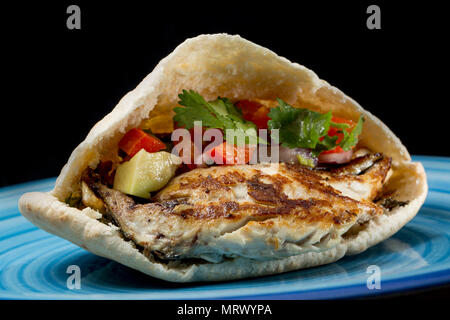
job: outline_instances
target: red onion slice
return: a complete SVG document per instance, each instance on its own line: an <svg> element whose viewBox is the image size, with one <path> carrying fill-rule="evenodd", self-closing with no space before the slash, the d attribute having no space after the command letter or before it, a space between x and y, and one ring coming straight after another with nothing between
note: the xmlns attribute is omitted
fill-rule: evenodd
<svg viewBox="0 0 450 320"><path fill-rule="evenodd" d="M336 153L330 153L320 154L318 158L319 163L333 163L340 164L349 162L351 159L353 154L353 150L351 149L348 151Z"/></svg>

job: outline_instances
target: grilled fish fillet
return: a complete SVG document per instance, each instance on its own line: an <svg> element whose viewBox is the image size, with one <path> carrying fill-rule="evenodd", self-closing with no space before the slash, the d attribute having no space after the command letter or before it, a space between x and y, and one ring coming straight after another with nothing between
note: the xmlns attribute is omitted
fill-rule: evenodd
<svg viewBox="0 0 450 320"><path fill-rule="evenodd" d="M261 260L268 260L315 251L323 251L334 247L352 226L363 224L372 218L383 213L383 208L372 202L382 186L390 167L390 159L378 154L370 154L354 160L346 166L329 170L313 170L303 166L280 163L249 165L219 166L195 169L175 178L147 204L138 204L131 198L119 191L110 189L99 183L94 183L90 186L104 201L111 215L126 237L134 241L150 257L170 260L196 258L215 263L238 256Z"/></svg>

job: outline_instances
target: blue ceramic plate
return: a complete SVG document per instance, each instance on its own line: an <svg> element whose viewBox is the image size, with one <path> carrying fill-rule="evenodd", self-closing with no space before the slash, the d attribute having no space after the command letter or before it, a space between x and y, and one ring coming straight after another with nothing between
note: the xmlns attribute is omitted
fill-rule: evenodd
<svg viewBox="0 0 450 320"><path fill-rule="evenodd" d="M50 190L54 183L54 178L7 187L0 189L0 298L7 299L215 299L310 299L356 297L375 294L396 292L418 288L445 284L450 282L450 158L416 156L413 160L422 162L426 168L430 190L425 204L415 218L391 238L359 255L345 258L335 263L319 267L277 275L239 281L204 284L173 284L154 279L119 264L94 255L62 239L49 234L37 228L20 215L17 208L17 201L24 192ZM80 266L81 273L81 289L68 289L67 282L69 275L66 270L72 265ZM379 267L381 288L368 289L367 283L373 274L367 270L371 264Z"/></svg>

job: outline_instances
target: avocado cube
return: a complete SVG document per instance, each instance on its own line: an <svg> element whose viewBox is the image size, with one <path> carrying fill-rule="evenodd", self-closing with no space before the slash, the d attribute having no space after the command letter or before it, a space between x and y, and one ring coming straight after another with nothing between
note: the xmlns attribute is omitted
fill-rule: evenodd
<svg viewBox="0 0 450 320"><path fill-rule="evenodd" d="M181 159L173 154L163 151L150 153L142 149L129 160L119 165L116 171L113 188L124 193L148 199L150 198L150 192L157 191L166 185L173 177L177 168L181 163Z"/></svg>

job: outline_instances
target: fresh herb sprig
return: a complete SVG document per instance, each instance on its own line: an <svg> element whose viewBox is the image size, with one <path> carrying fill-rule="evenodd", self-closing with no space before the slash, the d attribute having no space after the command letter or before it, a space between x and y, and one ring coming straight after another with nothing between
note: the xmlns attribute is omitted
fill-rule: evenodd
<svg viewBox="0 0 450 320"><path fill-rule="evenodd" d="M229 99L219 97L213 101L207 101L197 92L193 90L183 90L179 97L180 101L178 103L185 107L179 107L173 108L176 114L173 119L176 122L187 129L194 128L194 121L202 121L202 126L209 128L215 128L225 130L225 139L232 137L233 143L238 145L245 141L245 143L267 143L263 140L258 138L256 125L252 122L244 119L241 112ZM230 136L226 135L226 130L232 130Z"/></svg>
<svg viewBox="0 0 450 320"><path fill-rule="evenodd" d="M349 131L347 130L350 126L344 123L333 123L331 111L324 114L306 109L292 107L281 99L277 99L279 105L271 109L268 115L271 120L268 121L268 129L279 129L279 139L281 144L286 147L293 148L304 148L311 149L314 155L318 155L324 151L333 149L338 146L347 151L357 144L359 134L361 133L364 119L361 115L356 125ZM338 136L331 137L327 135L331 125L332 126L341 130L339 132L343 134L343 139L337 144Z"/></svg>

